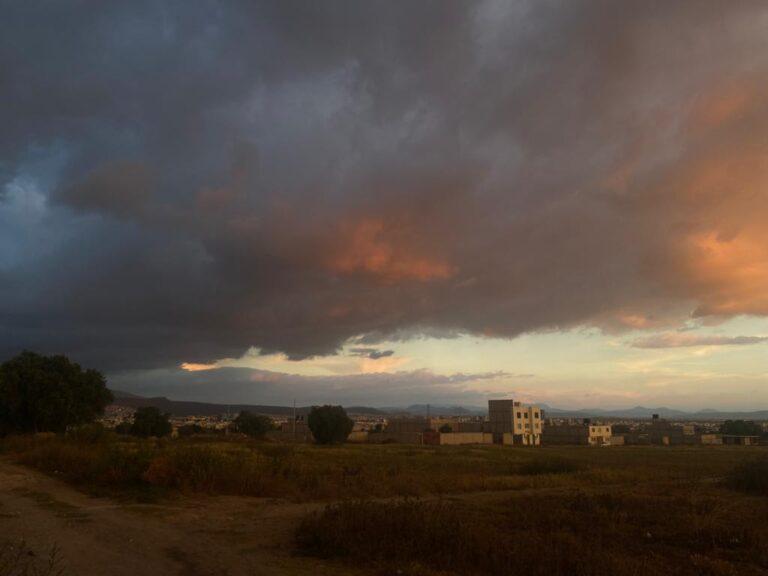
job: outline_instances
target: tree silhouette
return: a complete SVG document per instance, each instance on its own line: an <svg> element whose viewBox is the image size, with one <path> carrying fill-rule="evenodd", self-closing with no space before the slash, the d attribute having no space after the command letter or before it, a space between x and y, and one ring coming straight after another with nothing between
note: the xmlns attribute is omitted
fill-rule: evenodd
<svg viewBox="0 0 768 576"><path fill-rule="evenodd" d="M151 406L138 408L134 415L134 421L131 427L131 434L136 436L145 437L155 436L160 437L170 434L172 430L172 426L169 420L169 414L160 412L158 408Z"/></svg>
<svg viewBox="0 0 768 576"><path fill-rule="evenodd" d="M99 371L86 369L62 355L46 356L26 351L0 365L0 435L12 433L65 432L67 428L91 422L103 413L104 409L113 399L112 393L107 389L104 376Z"/></svg>
<svg viewBox="0 0 768 576"><path fill-rule="evenodd" d="M249 436L258 438L263 437L266 433L274 428L272 421L269 417L251 413L243 410L233 422L235 430Z"/></svg>
<svg viewBox="0 0 768 576"><path fill-rule="evenodd" d="M342 443L346 440L353 428L354 423L347 415L346 411L340 406L325 405L321 407L313 407L309 413L307 423L317 443L322 444L327 444Z"/></svg>
<svg viewBox="0 0 768 576"><path fill-rule="evenodd" d="M721 433L729 435L749 435L758 436L763 434L763 430L761 426L752 421L738 420L726 420L721 426Z"/></svg>

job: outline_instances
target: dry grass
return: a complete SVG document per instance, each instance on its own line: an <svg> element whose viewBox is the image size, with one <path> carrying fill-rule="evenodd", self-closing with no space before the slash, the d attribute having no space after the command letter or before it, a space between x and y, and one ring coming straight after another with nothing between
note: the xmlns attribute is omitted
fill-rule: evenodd
<svg viewBox="0 0 768 576"><path fill-rule="evenodd" d="M90 490L143 495L182 492L281 497L297 501L354 498L433 495L584 486L620 486L632 482L697 482L723 479L736 467L752 460L757 453L765 453L764 448L713 448L627 447L603 449L580 447L517 449L493 446L479 447L429 447L398 445L355 445L337 446L285 445L242 439L201 438L154 440L83 434L79 435L5 438L0 444L0 449L16 460Z"/></svg>
<svg viewBox="0 0 768 576"><path fill-rule="evenodd" d="M768 496L768 457L764 456L761 458L749 460L736 466L727 478L727 484L733 488L740 491Z"/></svg>
<svg viewBox="0 0 768 576"><path fill-rule="evenodd" d="M625 447L613 448L559 447L530 449L497 447L429 447L398 445L350 445L329 447L273 444L238 438L191 438L172 440L141 440L89 433L77 435L7 438L0 443L0 449L14 459L87 489L123 495L200 493L279 497L293 500L338 502L303 522L297 532L297 545L304 553L367 565L384 573L421 574L507 574L588 576L650 574L708 575L713 576L768 574L768 501L765 482L768 451L762 447Z"/></svg>
<svg viewBox="0 0 768 576"><path fill-rule="evenodd" d="M526 488L532 481L522 476L556 472L530 455L484 449L453 450L419 448L404 446L298 446L264 443L241 439L234 441L187 439L157 441L119 438L111 435L98 440L91 438L46 436L41 438L23 437L5 439L1 448L18 461L75 484L94 490L142 493L153 490L173 490L222 494L282 497L294 500L330 500L354 496L406 496Z"/></svg>
<svg viewBox="0 0 768 576"><path fill-rule="evenodd" d="M714 576L764 574L768 569L768 529L762 520L767 509L764 502L758 510L741 506L736 509L725 499L702 493L649 494L578 491L572 494L536 494L502 498L492 503L472 501L351 501L328 506L324 511L309 516L296 531L297 546L303 553L328 558L340 558L396 574L525 574L531 576L625 576L645 574L706 575Z"/></svg>
<svg viewBox="0 0 768 576"><path fill-rule="evenodd" d="M1 541L0 546L0 575L5 576L65 576L66 572L62 564L58 548L53 547L44 558L38 558L37 554L23 541Z"/></svg>

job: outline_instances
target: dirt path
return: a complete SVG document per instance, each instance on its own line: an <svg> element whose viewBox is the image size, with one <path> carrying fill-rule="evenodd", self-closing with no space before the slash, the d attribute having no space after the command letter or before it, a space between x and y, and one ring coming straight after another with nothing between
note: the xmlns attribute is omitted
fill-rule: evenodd
<svg viewBox="0 0 768 576"><path fill-rule="evenodd" d="M0 458L0 534L6 541L23 539L38 556L44 557L53 546L59 547L61 559L69 574L77 576L145 576L164 575L209 576L269 576L303 574L332 575L361 574L336 564L291 556L292 531L298 519L319 505L290 503L256 498L204 497L186 498L159 505L126 505L109 499L89 497L50 477Z"/></svg>

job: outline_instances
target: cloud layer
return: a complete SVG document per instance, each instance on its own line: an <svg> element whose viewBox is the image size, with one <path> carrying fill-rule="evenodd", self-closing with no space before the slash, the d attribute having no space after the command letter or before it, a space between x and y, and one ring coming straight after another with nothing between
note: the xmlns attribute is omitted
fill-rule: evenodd
<svg viewBox="0 0 768 576"><path fill-rule="evenodd" d="M501 372L476 373L441 375L425 370L330 376L304 376L271 371L242 368L221 368L216 370L187 372L159 370L114 376L110 381L113 388L130 390L148 396L164 395L171 398L226 403L259 403L289 406L294 398L304 405L334 403L346 405L396 406L401 407L416 403L426 403L437 399L446 404L483 406L489 396L499 396L500 381L508 384L515 376Z"/></svg>
<svg viewBox="0 0 768 576"><path fill-rule="evenodd" d="M692 315L714 319L743 314L768 315L768 140L768 7L760 2L687 1L662 3L484 2L231 2L214 6L171 2L34 5L26 3L4 6L0 26L0 126L0 356L26 347L65 353L107 370L205 363L242 354L251 346L297 358L332 353L354 336L368 343L423 334L473 333L511 338L525 332L589 325L611 330L673 326Z"/></svg>
<svg viewBox="0 0 768 576"><path fill-rule="evenodd" d="M634 347L639 348L655 349L687 347L748 345L762 343L768 341L768 337L756 336L720 336L700 335L676 332L677 333L664 333L636 339L630 344Z"/></svg>

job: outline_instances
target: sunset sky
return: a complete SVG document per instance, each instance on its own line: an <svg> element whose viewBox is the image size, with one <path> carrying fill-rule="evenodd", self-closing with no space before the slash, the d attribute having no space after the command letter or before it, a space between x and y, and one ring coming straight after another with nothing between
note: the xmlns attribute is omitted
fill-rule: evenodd
<svg viewBox="0 0 768 576"><path fill-rule="evenodd" d="M25 349L63 354L106 373L112 387L136 393L221 402L400 406L418 402L482 406L489 397L511 397L562 407L768 408L768 4L760 1L322 1L3 3L0 19L0 360Z"/></svg>

